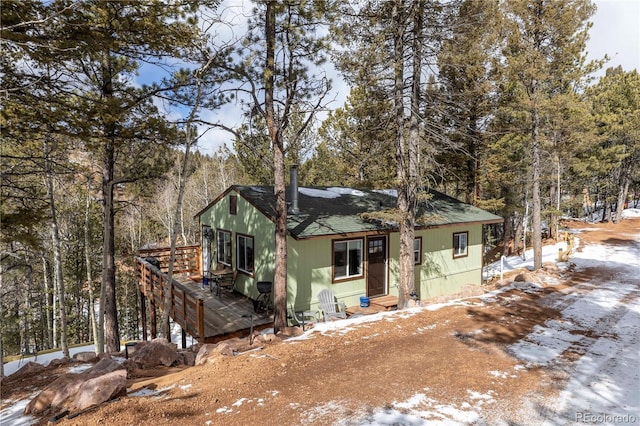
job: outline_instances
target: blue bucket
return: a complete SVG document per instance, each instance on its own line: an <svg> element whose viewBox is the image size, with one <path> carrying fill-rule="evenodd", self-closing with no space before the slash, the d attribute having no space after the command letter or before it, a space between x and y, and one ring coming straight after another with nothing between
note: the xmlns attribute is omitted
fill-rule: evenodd
<svg viewBox="0 0 640 426"><path fill-rule="evenodd" d="M205 276L204 278L203 276L203 287L208 287L209 285L209 278Z"/></svg>
<svg viewBox="0 0 640 426"><path fill-rule="evenodd" d="M360 299L360 307L364 308L369 307L370 304L369 297L365 296L361 296Z"/></svg>

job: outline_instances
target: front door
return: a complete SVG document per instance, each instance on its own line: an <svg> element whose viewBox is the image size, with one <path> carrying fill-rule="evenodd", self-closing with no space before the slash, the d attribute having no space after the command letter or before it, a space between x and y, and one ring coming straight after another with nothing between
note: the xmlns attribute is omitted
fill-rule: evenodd
<svg viewBox="0 0 640 426"><path fill-rule="evenodd" d="M367 238L368 249L367 252L367 296L372 297L386 294L387 272L387 236L377 236Z"/></svg>

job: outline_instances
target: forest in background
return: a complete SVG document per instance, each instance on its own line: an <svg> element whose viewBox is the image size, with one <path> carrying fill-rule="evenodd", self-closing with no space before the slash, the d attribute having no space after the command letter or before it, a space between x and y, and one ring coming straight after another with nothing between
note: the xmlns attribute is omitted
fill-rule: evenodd
<svg viewBox="0 0 640 426"><path fill-rule="evenodd" d="M602 208L602 220L617 221L624 202L640 198L640 77L637 70L610 69L598 80L589 77L607 61L586 62L584 49L594 5L587 1L480 1L258 2L235 40L220 37L230 29L218 1L141 2L137 1L7 1L1 5L1 176L0 339L2 356L39 351L103 338L108 350L122 339L139 339L138 295L133 266L134 251L150 244L168 245L175 230L178 244L199 243L200 234L194 215L232 184L274 184L280 170L299 163L301 184L378 188L432 188L505 217L505 225L489 237L489 246L512 240L519 242L536 215L554 238L560 216L583 217L589 209ZM330 61L351 88L347 101L319 123L317 113L326 112L331 82L321 66ZM206 128L223 128L233 135L236 143L207 156L197 151L198 139ZM206 120L212 112L231 102L239 104L245 121L238 128ZM265 64L265 28L273 24L273 64ZM143 69L157 78L141 86L135 79ZM182 203L175 204L182 185Z"/></svg>

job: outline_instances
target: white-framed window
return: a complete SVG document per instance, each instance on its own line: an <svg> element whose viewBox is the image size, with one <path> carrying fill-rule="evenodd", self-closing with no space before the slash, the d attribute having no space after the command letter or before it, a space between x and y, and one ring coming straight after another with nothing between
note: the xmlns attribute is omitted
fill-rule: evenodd
<svg viewBox="0 0 640 426"><path fill-rule="evenodd" d="M353 239L355 240L333 241L333 276L334 280L346 279L348 278L359 277L363 275L363 239Z"/></svg>
<svg viewBox="0 0 640 426"><path fill-rule="evenodd" d="M414 240L413 248L414 252L414 264L419 265L422 263L422 237L416 237Z"/></svg>
<svg viewBox="0 0 640 426"><path fill-rule="evenodd" d="M229 231L218 229L217 232L217 262L231 267L232 257L231 231Z"/></svg>
<svg viewBox="0 0 640 426"><path fill-rule="evenodd" d="M241 234L237 234L237 258L236 256L237 269L241 271L249 274L253 274L254 268L254 238L251 236Z"/></svg>
<svg viewBox="0 0 640 426"><path fill-rule="evenodd" d="M468 232L453 233L453 258L468 256Z"/></svg>

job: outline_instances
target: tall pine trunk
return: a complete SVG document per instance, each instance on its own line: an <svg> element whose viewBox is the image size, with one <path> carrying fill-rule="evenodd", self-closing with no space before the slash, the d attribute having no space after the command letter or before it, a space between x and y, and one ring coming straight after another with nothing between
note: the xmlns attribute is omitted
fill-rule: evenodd
<svg viewBox="0 0 640 426"><path fill-rule="evenodd" d="M392 12L392 20L394 24L394 50L393 54L394 70L394 113L396 133L395 137L396 153L396 167L398 191L397 207L399 211L400 255L400 267L398 297L398 307L402 309L407 305L409 282L413 280L409 275L409 268L406 256L408 249L410 234L410 227L408 215L409 208L407 170L408 166L407 161L405 129L404 94L404 71L405 67L404 54L405 19L404 18L403 1L395 0Z"/></svg>
<svg viewBox="0 0 640 426"><path fill-rule="evenodd" d="M398 294L398 307L402 309L407 306L411 294L415 292L415 266L413 245L415 238L415 229L418 182L418 163L420 132L419 115L421 98L422 38L424 3L420 2L413 5L412 14L407 14L403 1L396 1L392 13L394 25L394 93L396 132L396 149L398 198L400 246L399 250L400 262L400 276ZM409 18L412 18L412 44L407 55L412 64L412 69L410 78L411 86L408 138L405 138L404 78L405 62L405 30L409 24Z"/></svg>
<svg viewBox="0 0 640 426"><path fill-rule="evenodd" d="M102 353L106 349L107 353L120 352L120 338L116 294L115 238L115 219L114 190L116 135L115 125L111 116L106 114L102 117L104 129L104 142L102 164L103 227L103 264L100 301L101 302L99 324L104 327L104 340L105 348L98 348L98 353ZM114 91L113 86L113 76L111 59L106 53L103 59L101 72L103 84L101 88L102 94L108 103L112 100Z"/></svg>
<svg viewBox="0 0 640 426"><path fill-rule="evenodd" d="M535 271L542 267L542 247L541 224L541 208L540 181L541 169L542 167L540 153L540 137L539 133L540 127L538 106L536 105L537 99L537 83L534 81L532 85L532 95L534 104L531 112L532 116L532 171L533 175L532 190L532 217L533 227L532 231L533 265Z"/></svg>
<svg viewBox="0 0 640 426"><path fill-rule="evenodd" d="M41 258L43 266L43 280L45 291L45 319L47 347L48 348L54 347L53 328L54 321L53 308L53 290L50 285L48 259L43 255Z"/></svg>
<svg viewBox="0 0 640 426"><path fill-rule="evenodd" d="M275 9L278 2L270 1L266 3L265 29L266 51L265 67L263 76L265 85L265 108L266 122L273 149L274 171L275 218L275 263L274 286L273 292L274 296L274 329L276 333L287 325L286 314L286 305L287 287L286 283L287 271L287 214L285 180L285 163L284 142L282 138L281 128L277 121L274 100L275 53L276 33L276 16Z"/></svg>
<svg viewBox="0 0 640 426"><path fill-rule="evenodd" d="M53 179L49 155L50 155L50 149L46 141L45 144L45 178L50 211L52 245L54 257L54 282L56 282L59 314L60 322L60 339L61 349L65 357L69 357L69 353L67 333L67 325L64 278L61 248L54 191Z"/></svg>
<svg viewBox="0 0 640 426"><path fill-rule="evenodd" d="M104 340L105 348L98 348L98 353L106 352L111 353L120 351L120 336L119 332L115 285L116 272L115 261L115 221L113 185L114 167L114 152L113 141L108 140L104 152L102 185L103 199L103 264L99 318L99 322L104 325Z"/></svg>
<svg viewBox="0 0 640 426"><path fill-rule="evenodd" d="M541 172L542 166L541 162L540 118L540 107L538 103L541 95L537 77L534 76L530 83L530 99L532 103L531 118L531 129L532 143L531 147L532 163L532 232L533 266L534 270L540 269L542 265L541 206L540 186ZM539 52L542 48L542 30L539 28L535 28L533 34L534 49ZM536 18L541 20L544 13L544 5L542 1L538 0L533 7ZM526 244L523 250L526 251Z"/></svg>
<svg viewBox="0 0 640 426"><path fill-rule="evenodd" d="M629 168L624 166L626 166L626 161L623 161L623 164L621 165L621 169L618 188L617 202L616 211L614 215L614 222L617 223L622 219L622 213L625 207L625 203L627 199L628 191L630 184L630 179L628 171Z"/></svg>
<svg viewBox="0 0 640 426"><path fill-rule="evenodd" d="M83 230L85 263L89 301L89 314L90 322L94 343L96 353L99 354L98 349L99 348L103 347L103 334L99 331L98 322L95 313L95 301L91 259L90 244L90 198L89 191L90 187L87 183L87 189L85 209L85 217Z"/></svg>

